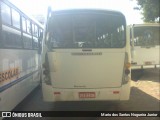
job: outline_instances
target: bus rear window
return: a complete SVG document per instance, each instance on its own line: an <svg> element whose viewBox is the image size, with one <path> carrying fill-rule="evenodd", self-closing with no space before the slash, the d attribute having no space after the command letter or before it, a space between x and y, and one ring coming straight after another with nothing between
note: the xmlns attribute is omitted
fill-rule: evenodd
<svg viewBox="0 0 160 120"><path fill-rule="evenodd" d="M122 16L106 14L88 13L85 13L81 14L66 14L54 15L54 16L50 18L48 36L48 40L51 44L53 48L121 48L125 46L125 27L125 18Z"/></svg>
<svg viewBox="0 0 160 120"><path fill-rule="evenodd" d="M160 44L159 40L160 36L160 27L156 26L145 26L141 27L134 27L134 40L133 38L134 42L134 45L137 46L153 46L158 45Z"/></svg>

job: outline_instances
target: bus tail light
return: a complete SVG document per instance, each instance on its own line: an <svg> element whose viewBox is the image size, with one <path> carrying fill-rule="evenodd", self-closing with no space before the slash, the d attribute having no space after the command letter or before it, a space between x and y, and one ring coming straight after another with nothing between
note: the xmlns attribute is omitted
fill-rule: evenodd
<svg viewBox="0 0 160 120"><path fill-rule="evenodd" d="M54 92L54 95L60 95L62 93L60 92Z"/></svg>
<svg viewBox="0 0 160 120"><path fill-rule="evenodd" d="M130 74L130 71L131 63L127 62L126 64L125 62L125 73L126 75Z"/></svg>
<svg viewBox="0 0 160 120"><path fill-rule="evenodd" d="M113 91L113 94L119 94L121 92L119 91Z"/></svg>
<svg viewBox="0 0 160 120"><path fill-rule="evenodd" d="M129 62L129 58L128 53L125 53L125 57L124 70L123 79L122 84L125 84L129 82L130 78L130 76L129 78L131 71L130 73L131 63Z"/></svg>
<svg viewBox="0 0 160 120"><path fill-rule="evenodd" d="M125 73L126 75L130 74L130 70L129 69L125 69Z"/></svg>

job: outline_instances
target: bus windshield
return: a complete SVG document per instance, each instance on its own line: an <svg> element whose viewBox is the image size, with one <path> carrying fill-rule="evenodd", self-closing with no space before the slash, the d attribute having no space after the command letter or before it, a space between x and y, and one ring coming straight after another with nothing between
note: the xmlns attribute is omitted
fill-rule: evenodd
<svg viewBox="0 0 160 120"><path fill-rule="evenodd" d="M134 27L134 39L133 37L134 41L134 46L145 46L143 47L151 46L160 45L160 40L159 42L160 36L159 38L160 32L160 27L156 26L142 26L140 27Z"/></svg>
<svg viewBox="0 0 160 120"><path fill-rule="evenodd" d="M125 45L125 40L126 42L125 35L125 18L122 16L107 14L90 13L86 12L87 13L71 14L56 14L51 17L49 21L48 40L49 41L52 48L123 48Z"/></svg>

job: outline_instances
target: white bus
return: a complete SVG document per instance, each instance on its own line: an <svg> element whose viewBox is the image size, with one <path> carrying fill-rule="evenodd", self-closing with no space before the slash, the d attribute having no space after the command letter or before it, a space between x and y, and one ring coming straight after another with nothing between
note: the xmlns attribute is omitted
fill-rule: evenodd
<svg viewBox="0 0 160 120"><path fill-rule="evenodd" d="M0 111L10 111L14 109L16 105L20 103L36 86L40 84L41 60L41 50L42 48L41 43L42 39L40 34L43 30L43 26L38 22L25 14L7 0L1 0L0 3Z"/></svg>
<svg viewBox="0 0 160 120"><path fill-rule="evenodd" d="M124 15L119 12L113 11L104 10L84 9L75 9L73 10L48 11L48 18L46 24L45 34L43 46L42 58L43 68L42 87L43 97L44 101L48 101L52 102L57 101L93 101L116 100L128 100L130 95L130 45L129 38L126 33L126 23Z"/></svg>
<svg viewBox="0 0 160 120"><path fill-rule="evenodd" d="M142 70L150 68L159 68L160 66L160 24L156 23L148 23L144 24L135 24L131 26L130 27L131 48L132 58L132 65L131 69L136 70L140 69Z"/></svg>

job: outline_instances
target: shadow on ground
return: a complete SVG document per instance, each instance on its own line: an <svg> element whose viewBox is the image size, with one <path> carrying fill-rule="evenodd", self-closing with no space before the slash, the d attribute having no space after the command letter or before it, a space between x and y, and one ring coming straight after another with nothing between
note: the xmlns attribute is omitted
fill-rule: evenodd
<svg viewBox="0 0 160 120"><path fill-rule="evenodd" d="M54 111L158 111L160 110L159 105L160 107L159 100L153 97L134 87L131 88L131 93L130 100L121 102L118 104L115 102L71 102L65 102L47 103L43 102L42 97L41 90L39 86L37 89L32 92L29 96L14 109L14 111L53 111L53 115L54 113ZM72 117L56 117L52 118L38 118L41 120L85 120L104 120L108 119L113 120L123 120L127 119L132 120L140 120L143 118L143 120L159 120L159 118L158 117L138 117L140 118L132 117L106 117L95 118L91 117L84 118L78 117L80 118ZM32 119L34 120L36 118Z"/></svg>

